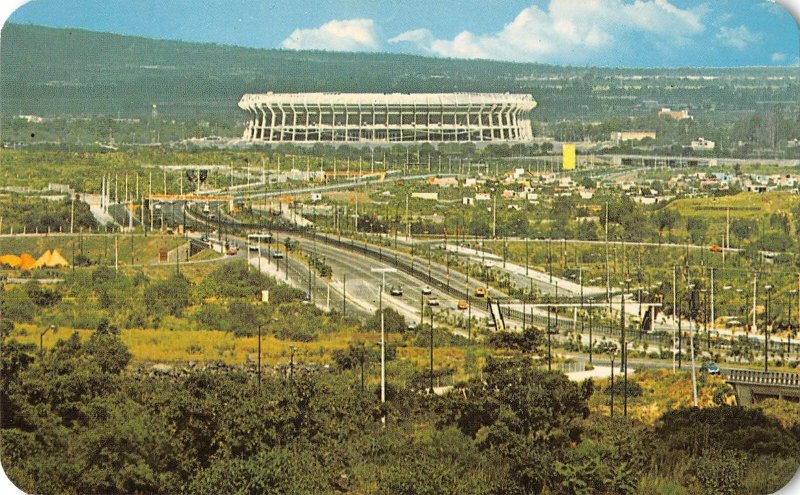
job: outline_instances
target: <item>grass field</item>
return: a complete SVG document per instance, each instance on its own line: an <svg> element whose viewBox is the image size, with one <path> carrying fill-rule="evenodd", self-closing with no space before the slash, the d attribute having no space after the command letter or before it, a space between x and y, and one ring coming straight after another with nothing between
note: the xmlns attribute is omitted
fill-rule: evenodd
<svg viewBox="0 0 800 495"><path fill-rule="evenodd" d="M633 374L629 374L628 381L636 381L642 388L642 395L638 397L628 397L628 415L646 423L652 423L665 412L682 407L691 407L693 403L692 381L690 371L673 372L666 369L655 369L651 370L640 370ZM714 405L714 393L724 386L724 378L698 373L698 406L703 407L710 407ZM590 407L593 412L608 415L610 411L610 396L602 392L608 384L610 380L597 380L596 385L597 389L590 401ZM618 395L615 399L615 414L622 414L622 397ZM726 403L733 404L733 396L727 395L724 399ZM622 380L621 374L615 374L615 381Z"/></svg>
<svg viewBox="0 0 800 495"><path fill-rule="evenodd" d="M208 330L122 329L120 333L121 339L133 355L132 364L166 363L171 364L184 364L191 360L201 364L220 360L228 364L240 365L257 361L258 337L236 337L228 332ZM333 351L346 348L350 342L364 341L368 347L379 342L379 334L354 332L322 333L316 342L297 342L277 339L266 331L262 337L262 364L269 366L288 363L292 345L296 348L294 360L298 363L306 362L333 364L332 357ZM457 370L456 379L464 378L465 350L456 348L436 348L434 354L435 368L448 367ZM417 369L426 369L429 357L429 349L420 347L400 347L397 352L397 359L413 363ZM14 331L13 337L23 343L39 345L39 335L43 328L33 325L20 323ZM55 334L48 332L43 337L44 348L49 349L60 339L67 339L72 333L73 329L61 329ZM94 331L86 329L77 329L81 340L87 339ZM390 335L388 341L400 343L400 336ZM476 364L483 365L483 356L478 356Z"/></svg>
<svg viewBox="0 0 800 495"><path fill-rule="evenodd" d="M787 192L754 193L743 192L735 195L719 197L678 199L669 204L668 208L677 211L683 216L702 216L712 224L717 220L725 220L727 213L730 208L731 219L738 217L742 218L765 217L774 213L791 213L792 209L800 203L800 197Z"/></svg>
<svg viewBox="0 0 800 495"><path fill-rule="evenodd" d="M184 238L177 236L162 235L134 236L120 234L118 235L92 235L10 236L0 237L0 254L16 254L29 253L36 259L46 250L58 249L67 260L71 262L74 245L76 256L80 251L80 242L82 236L83 254L94 263L103 264L113 264L115 252L115 237L117 242L119 265L130 265L132 253L134 264L148 263L156 260L161 248L172 249L186 242Z"/></svg>

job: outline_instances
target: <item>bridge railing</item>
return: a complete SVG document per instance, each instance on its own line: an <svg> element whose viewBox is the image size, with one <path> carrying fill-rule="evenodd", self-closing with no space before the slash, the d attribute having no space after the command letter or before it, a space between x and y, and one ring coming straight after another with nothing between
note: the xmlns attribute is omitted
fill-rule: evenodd
<svg viewBox="0 0 800 495"><path fill-rule="evenodd" d="M785 372L765 372L753 370L733 369L729 371L728 381L749 384L781 386L795 387L800 388L800 374Z"/></svg>

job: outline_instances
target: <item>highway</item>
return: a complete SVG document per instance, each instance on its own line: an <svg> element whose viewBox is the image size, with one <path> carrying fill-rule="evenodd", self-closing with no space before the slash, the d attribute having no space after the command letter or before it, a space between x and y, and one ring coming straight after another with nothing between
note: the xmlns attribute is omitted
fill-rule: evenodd
<svg viewBox="0 0 800 495"><path fill-rule="evenodd" d="M430 285L434 296L438 297L440 304L434 311L451 317L456 314L470 313L473 319L470 329L475 330L475 324L485 326L484 319L489 316L485 300L474 297L475 288L486 284L470 279L470 298L466 296L467 281L464 274L440 264L421 258L364 242L343 238L330 234L288 233L273 229L274 234L280 242L287 235L300 241L301 251L319 256L334 269L331 282L312 275L311 279L317 305L324 308L318 291L325 291L327 301L327 286L330 286L331 299L340 302L346 273L348 306L363 314L373 313L377 309L380 274L373 272L373 268L398 268L398 272L386 274L386 292L394 285L403 286L403 296L384 296L384 304L397 310L409 321L419 321L422 289ZM291 255L289 266L289 280L292 285L307 291L309 276L306 257ZM522 311L513 305L504 304L502 312L509 327L517 327L522 321ZM172 221L182 220L181 205L176 202L171 209L164 209L166 217ZM619 335L619 328L602 328L597 324L594 331L598 335ZM572 318L558 317L559 327L572 329L575 324ZM201 228L204 222L188 212L186 222ZM539 309L528 319L541 325L546 321ZM643 334L642 338L651 344L659 344L660 336ZM469 299L469 311L456 309L459 299ZM497 299L507 299L507 295L492 287L491 296ZM247 242L241 237L236 237L237 241L243 248ZM777 346L780 342L780 337L775 336L770 339ZM223 215L225 222L238 223L234 219ZM752 335L752 339L758 341L760 336Z"/></svg>

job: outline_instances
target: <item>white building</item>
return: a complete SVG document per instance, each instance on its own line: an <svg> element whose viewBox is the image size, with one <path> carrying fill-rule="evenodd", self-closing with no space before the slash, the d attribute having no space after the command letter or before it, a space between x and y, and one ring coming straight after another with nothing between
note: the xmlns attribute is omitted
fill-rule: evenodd
<svg viewBox="0 0 800 495"><path fill-rule="evenodd" d="M270 142L418 142L467 141L493 141L520 142L533 140L529 114L536 106L535 100L527 94L471 93L424 93L418 94L346 93L270 93L262 94L244 94L238 106L251 114L243 135L246 140Z"/></svg>
<svg viewBox="0 0 800 495"><path fill-rule="evenodd" d="M713 150L715 147L715 142L701 137L691 142L690 147L694 150Z"/></svg>

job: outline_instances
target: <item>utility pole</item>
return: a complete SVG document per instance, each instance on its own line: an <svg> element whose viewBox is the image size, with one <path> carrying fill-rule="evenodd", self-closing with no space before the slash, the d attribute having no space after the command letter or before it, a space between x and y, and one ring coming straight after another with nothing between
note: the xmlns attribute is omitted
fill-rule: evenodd
<svg viewBox="0 0 800 495"><path fill-rule="evenodd" d="M672 286L673 292L673 306L672 310L673 322L673 328L672 367L674 372L676 368L676 355L675 351L676 347L676 334L679 330L679 319L677 309L677 287L676 283L677 279L677 267L673 265L673 282Z"/></svg>
<svg viewBox="0 0 800 495"><path fill-rule="evenodd" d="M715 288L714 269L712 266L710 269L710 327L710 332L708 336L708 340L707 345L710 349L710 335L714 333L715 329L715 314L714 295Z"/></svg>
<svg viewBox="0 0 800 495"><path fill-rule="evenodd" d="M260 323L258 325L258 347L257 368L257 372L258 384L261 384L261 341L262 341L261 334L262 327Z"/></svg>
<svg viewBox="0 0 800 495"><path fill-rule="evenodd" d="M118 256L118 239L116 235L115 235L114 239L115 257L115 271L117 274L119 269Z"/></svg>
<svg viewBox="0 0 800 495"><path fill-rule="evenodd" d="M430 394L433 395L434 393L433 381L434 377L434 356L433 352L434 332L433 313L433 309L431 309L430 318Z"/></svg>
<svg viewBox="0 0 800 495"><path fill-rule="evenodd" d="M768 364L769 342L770 320L770 314L771 297L772 285L767 284L764 288L767 295L767 299L765 308L764 329L764 373L768 372Z"/></svg>
<svg viewBox="0 0 800 495"><path fill-rule="evenodd" d="M627 417L627 351L626 336L625 313L625 308L624 304L625 298L625 292L621 296L620 306L621 318L621 363L623 370L623 416ZM627 286L626 291L627 293Z"/></svg>
<svg viewBox="0 0 800 495"><path fill-rule="evenodd" d="M344 273L343 276L343 293L342 310L342 314L343 320L346 316L346 273Z"/></svg>
<svg viewBox="0 0 800 495"><path fill-rule="evenodd" d="M610 281L609 251L609 228L608 223L609 211L609 205L606 201L605 222L605 254L606 276L606 294L608 303L609 311L609 316L611 313Z"/></svg>
<svg viewBox="0 0 800 495"><path fill-rule="evenodd" d="M492 238L496 238L496 232L497 210L497 199L495 194L493 194L493 207L492 211L493 215L492 234Z"/></svg>

